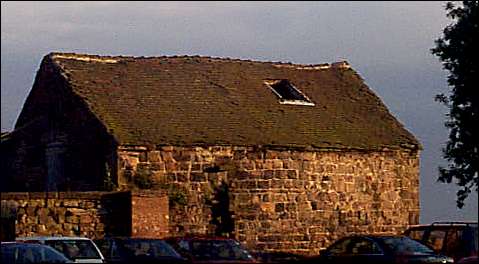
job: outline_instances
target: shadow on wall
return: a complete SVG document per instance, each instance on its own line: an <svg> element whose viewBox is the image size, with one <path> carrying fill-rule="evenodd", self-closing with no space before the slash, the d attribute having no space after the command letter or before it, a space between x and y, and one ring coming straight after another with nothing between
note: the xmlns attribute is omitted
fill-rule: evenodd
<svg viewBox="0 0 479 264"><path fill-rule="evenodd" d="M14 241L15 239L15 226L17 206L18 206L16 202L1 201L0 228L0 241Z"/></svg>
<svg viewBox="0 0 479 264"><path fill-rule="evenodd" d="M211 208L212 216L211 224L215 225L215 236L224 236L229 237L233 234L234 228L234 224L232 216L232 213L229 208L230 204L229 195L229 187L225 181L222 181L220 185L216 186L214 190L214 196L212 202Z"/></svg>

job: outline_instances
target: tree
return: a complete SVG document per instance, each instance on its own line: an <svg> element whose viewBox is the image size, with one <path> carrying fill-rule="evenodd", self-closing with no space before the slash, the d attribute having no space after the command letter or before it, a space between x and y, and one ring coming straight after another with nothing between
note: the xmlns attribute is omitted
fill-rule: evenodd
<svg viewBox="0 0 479 264"><path fill-rule="evenodd" d="M443 37L436 40L435 47L430 51L442 61L443 68L450 72L447 79L451 89L448 96L442 94L436 95L436 100L446 105L449 109L445 125L449 130L449 138L446 146L442 150L443 156L448 162L447 168L439 166L439 175L438 180L445 183L451 183L454 178L460 188L457 193L457 207L462 208L465 200L474 188L477 193L478 189L479 159L479 87L478 54L479 44L478 40L479 34L479 1L463 1L461 5L456 5L450 2L445 6L449 16L454 22L443 29Z"/></svg>

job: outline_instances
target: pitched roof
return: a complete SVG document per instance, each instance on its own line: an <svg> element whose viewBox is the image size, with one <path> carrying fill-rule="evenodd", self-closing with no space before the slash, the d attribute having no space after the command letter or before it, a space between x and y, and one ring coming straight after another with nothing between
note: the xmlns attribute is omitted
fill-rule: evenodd
<svg viewBox="0 0 479 264"><path fill-rule="evenodd" d="M46 57L59 66L74 93L84 98L90 109L106 126L121 144L195 145L199 144L266 145L295 147L376 149L402 147L416 148L420 147L418 142L388 111L382 102L365 84L358 74L345 63L313 65L305 65L194 56L132 57L113 57L64 53L51 53ZM271 79L275 80L286 79L311 100L315 106L280 104L278 96L264 82Z"/></svg>

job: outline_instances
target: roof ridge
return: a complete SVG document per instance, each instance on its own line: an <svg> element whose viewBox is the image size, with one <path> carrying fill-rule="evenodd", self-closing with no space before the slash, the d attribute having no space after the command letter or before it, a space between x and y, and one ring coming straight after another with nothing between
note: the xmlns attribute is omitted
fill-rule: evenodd
<svg viewBox="0 0 479 264"><path fill-rule="evenodd" d="M279 61L263 61L251 59L246 59L226 57L220 57L196 55L173 55L151 56L128 56L118 55L120 56L77 53L57 52L53 52L48 55L53 59L71 59L90 62L116 63L121 60L136 59L168 59L185 58L200 59L230 62L244 62L253 63L270 64L276 67L283 68L292 68L308 70L320 70L332 68L340 68L347 69L351 68L350 64L346 60L329 63L307 64Z"/></svg>

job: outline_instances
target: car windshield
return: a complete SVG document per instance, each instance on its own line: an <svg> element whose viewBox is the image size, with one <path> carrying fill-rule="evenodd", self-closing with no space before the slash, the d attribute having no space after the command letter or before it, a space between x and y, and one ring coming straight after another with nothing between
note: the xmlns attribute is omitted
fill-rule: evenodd
<svg viewBox="0 0 479 264"><path fill-rule="evenodd" d="M98 252L93 243L89 240L68 240L48 240L44 243L52 247L62 253L67 257L72 260L79 259L102 259Z"/></svg>
<svg viewBox="0 0 479 264"><path fill-rule="evenodd" d="M196 240L191 242L191 252L194 257L198 260L251 260L252 256L245 250L240 246L239 242L232 240Z"/></svg>
<svg viewBox="0 0 479 264"><path fill-rule="evenodd" d="M8 244L6 245L2 243L1 248L1 263L66 263L70 261L60 253L48 246L43 245L31 244Z"/></svg>
<svg viewBox="0 0 479 264"><path fill-rule="evenodd" d="M126 239L124 240L119 240L117 243L120 250L121 251L129 256L149 255L149 257L168 257L181 258L181 256L168 244L164 241L160 240L136 239Z"/></svg>
<svg viewBox="0 0 479 264"><path fill-rule="evenodd" d="M415 255L430 254L434 254L433 250L426 246L410 238L406 237L383 237L385 238L380 238L386 249L392 253L398 255Z"/></svg>

